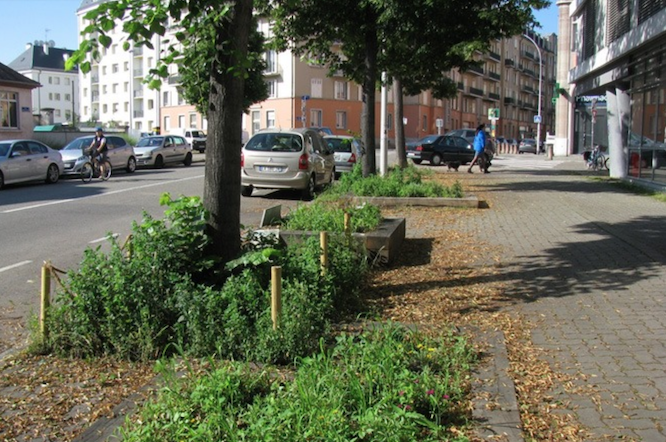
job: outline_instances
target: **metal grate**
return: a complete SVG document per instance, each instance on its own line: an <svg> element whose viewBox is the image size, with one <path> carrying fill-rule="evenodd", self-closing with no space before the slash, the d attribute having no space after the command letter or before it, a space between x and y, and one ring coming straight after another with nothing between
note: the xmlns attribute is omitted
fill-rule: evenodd
<svg viewBox="0 0 666 442"><path fill-rule="evenodd" d="M632 2L629 0L609 0L608 5L608 25L607 44L611 43L629 31L630 27L631 9Z"/></svg>

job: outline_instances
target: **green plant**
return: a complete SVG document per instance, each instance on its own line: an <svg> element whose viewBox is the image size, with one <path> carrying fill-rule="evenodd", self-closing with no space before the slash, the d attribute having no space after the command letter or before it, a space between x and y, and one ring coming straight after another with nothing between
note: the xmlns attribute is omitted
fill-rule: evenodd
<svg viewBox="0 0 666 442"><path fill-rule="evenodd" d="M300 205L286 216L286 220L283 225L285 229L294 230L319 231L335 232L344 233L344 223L345 213L350 214L351 232L365 232L375 230L379 224L382 218L379 208L370 204L363 204L358 206L346 207L342 207L336 203L322 200L318 200L310 204L304 205Z"/></svg>
<svg viewBox="0 0 666 442"><path fill-rule="evenodd" d="M477 357L465 338L451 333L435 338L392 324L373 328L359 335L340 335L330 349L324 346L311 356L295 360L293 374L286 378L269 365L253 371L247 363L222 363L203 376L180 378L165 372L167 384L157 399L146 404L141 411L137 423L128 423L122 432L125 441L165 440L277 440L286 442L308 440L335 441L353 440L376 441L467 441L460 429L468 425L468 377Z"/></svg>
<svg viewBox="0 0 666 442"><path fill-rule="evenodd" d="M451 188L432 182L423 180L429 173L411 165L403 169L395 167L390 169L385 177L374 175L363 178L360 165L356 165L351 173L343 174L338 184L326 192L322 196L324 200L337 199L340 195L351 194L358 196L408 197L453 197L458 198L463 196L462 186L457 181Z"/></svg>

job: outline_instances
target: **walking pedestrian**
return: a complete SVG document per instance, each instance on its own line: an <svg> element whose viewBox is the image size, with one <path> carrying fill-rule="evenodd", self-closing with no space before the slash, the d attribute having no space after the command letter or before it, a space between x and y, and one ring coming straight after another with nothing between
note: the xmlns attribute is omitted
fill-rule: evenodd
<svg viewBox="0 0 666 442"><path fill-rule="evenodd" d="M468 168L468 173L473 173L472 170L473 166L478 162L479 168L483 173L489 173L485 165L485 157L484 153L486 141L485 124L481 124L476 128L476 133L473 144L474 149L475 153L474 157Z"/></svg>

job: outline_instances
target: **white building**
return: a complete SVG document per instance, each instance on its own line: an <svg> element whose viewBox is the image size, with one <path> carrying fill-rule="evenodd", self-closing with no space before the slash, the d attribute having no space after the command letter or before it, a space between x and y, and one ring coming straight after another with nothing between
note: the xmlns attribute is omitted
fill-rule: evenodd
<svg viewBox="0 0 666 442"><path fill-rule="evenodd" d="M34 89L32 93L32 113L41 124L67 123L78 123L78 108L78 68L70 71L65 71L65 61L72 54L73 50L54 47L54 42L35 41L34 45L28 43L24 52L9 64L11 68L25 76L41 84L41 87Z"/></svg>

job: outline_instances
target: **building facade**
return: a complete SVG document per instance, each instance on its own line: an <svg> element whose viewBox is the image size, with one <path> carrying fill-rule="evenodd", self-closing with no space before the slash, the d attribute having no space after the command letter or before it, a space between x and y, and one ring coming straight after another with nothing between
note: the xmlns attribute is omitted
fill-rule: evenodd
<svg viewBox="0 0 666 442"><path fill-rule="evenodd" d="M567 88L562 96L567 102L566 110L560 117L567 120L567 136L571 143L567 153L577 153L599 143L610 151L611 176L635 178L666 185L666 173L661 170L666 164L664 152L666 145L666 80L662 74L662 66L666 49L666 3L649 0L578 0L573 2L560 0L560 28L569 33L570 46L565 56L569 58ZM581 131L585 133L584 140L590 140L592 131L604 134L581 146Z"/></svg>
<svg viewBox="0 0 666 442"><path fill-rule="evenodd" d="M40 84L28 78L5 65L0 62L0 140L4 140L20 138L31 138L33 133L34 124L31 110L31 91L39 87Z"/></svg>
<svg viewBox="0 0 666 442"><path fill-rule="evenodd" d="M55 123L76 123L78 119L78 69L74 68L70 71L65 71L65 63L74 51L62 48L56 48L54 41L35 41L34 44L28 43L24 52L9 64L11 68L25 76L39 83L42 86L33 90L31 110L37 124L51 125Z"/></svg>

